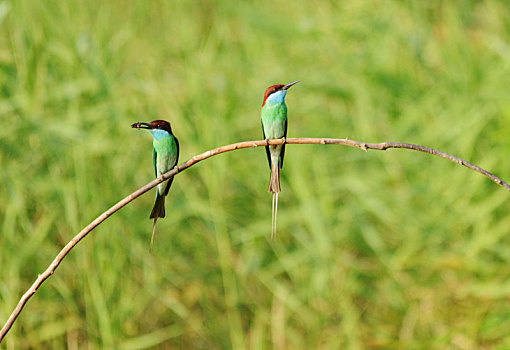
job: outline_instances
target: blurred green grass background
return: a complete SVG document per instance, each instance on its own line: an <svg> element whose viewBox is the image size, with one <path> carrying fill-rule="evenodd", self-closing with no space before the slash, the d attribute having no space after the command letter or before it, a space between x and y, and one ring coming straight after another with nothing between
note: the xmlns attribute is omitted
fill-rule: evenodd
<svg viewBox="0 0 510 350"><path fill-rule="evenodd" d="M271 84L303 80L288 93L289 137L343 137L370 142L395 141L421 144L443 150L478 164L506 180L510 179L510 5L504 1L238 1L4 1L0 1L0 322L4 322L25 290L76 233L112 204L153 179L150 134L130 129L131 122L168 119L181 143L181 161L210 148L233 142L261 138L260 109L264 89ZM198 349L510 349L510 211L509 193L480 175L436 157L404 150L364 151L336 146L288 145L282 179L277 241L270 242L271 198L266 191L269 174L264 149L247 149L214 157L177 176L167 201L167 218L159 221L154 254L149 254L153 193L147 194L110 218L75 248L51 278L37 291L0 347L7 349L181 348Z"/></svg>

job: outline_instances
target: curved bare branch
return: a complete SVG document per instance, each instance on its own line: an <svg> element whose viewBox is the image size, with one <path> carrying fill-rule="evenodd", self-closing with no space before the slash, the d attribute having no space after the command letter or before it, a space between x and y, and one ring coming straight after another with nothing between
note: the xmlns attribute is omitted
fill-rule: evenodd
<svg viewBox="0 0 510 350"><path fill-rule="evenodd" d="M41 285L47 279L53 274L62 261L75 246L96 227L117 211L135 199L167 179L181 172L195 164L210 157L226 152L244 148L248 148L271 145L288 144L333 144L359 148L365 151L369 150L385 150L391 148L400 148L413 150L427 153L441 157L480 173L510 192L510 185L498 177L485 170L484 169L462 159L446 153L420 145L393 142L375 143L368 143L345 139L319 138L289 138L285 140L280 139L270 140L245 141L216 148L195 156L132 193L117 203L99 216L81 231L68 243L62 249L44 272L40 274L30 288L23 295L15 308L3 327L0 331L0 344L8 332L28 301Z"/></svg>

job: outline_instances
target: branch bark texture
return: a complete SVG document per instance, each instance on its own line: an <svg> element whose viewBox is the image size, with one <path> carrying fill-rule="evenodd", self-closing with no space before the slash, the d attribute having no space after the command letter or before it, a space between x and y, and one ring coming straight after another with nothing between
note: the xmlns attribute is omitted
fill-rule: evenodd
<svg viewBox="0 0 510 350"><path fill-rule="evenodd" d="M289 138L284 141L283 139L249 141L241 142L224 146L204 152L175 167L170 171L152 181L126 197L114 205L99 216L81 231L68 243L62 249L44 272L38 275L36 280L21 298L0 332L0 344L9 331L29 299L34 295L43 282L53 274L62 261L75 246L96 227L117 211L135 199L167 179L185 170L198 162L219 154L239 149L271 145L290 144L320 144L324 145L333 144L359 148L365 151L372 150L386 150L390 148L400 148L413 150L427 153L441 157L480 173L510 192L510 185L498 177L476 165L444 152L429 148L424 146L406 143L391 142L377 143L368 143L345 139L319 138Z"/></svg>

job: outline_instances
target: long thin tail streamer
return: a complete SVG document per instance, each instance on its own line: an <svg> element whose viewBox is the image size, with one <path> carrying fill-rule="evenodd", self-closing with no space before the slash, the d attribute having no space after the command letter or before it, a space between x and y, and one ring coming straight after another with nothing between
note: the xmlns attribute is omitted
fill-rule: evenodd
<svg viewBox="0 0 510 350"><path fill-rule="evenodd" d="M272 226L271 239L275 241L277 234L277 221L278 201L278 192L273 192L272 195Z"/></svg>
<svg viewBox="0 0 510 350"><path fill-rule="evenodd" d="M155 236L156 224L158 218L156 218L158 217L154 218L153 228L152 233L150 247L150 252L152 253L154 237Z"/></svg>

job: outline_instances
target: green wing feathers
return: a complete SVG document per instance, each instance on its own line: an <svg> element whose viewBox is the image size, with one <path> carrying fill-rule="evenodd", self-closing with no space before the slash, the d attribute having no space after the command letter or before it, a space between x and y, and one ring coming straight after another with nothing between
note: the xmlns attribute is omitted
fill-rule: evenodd
<svg viewBox="0 0 510 350"><path fill-rule="evenodd" d="M165 137L154 139L153 146L153 160L156 177L158 177L174 168L178 161L179 155L179 144L176 138L172 135L168 135L168 137ZM173 177L166 182L161 183L157 187L156 198L154 206L150 215L150 219L155 219L165 217L165 197L168 193L173 181Z"/></svg>

